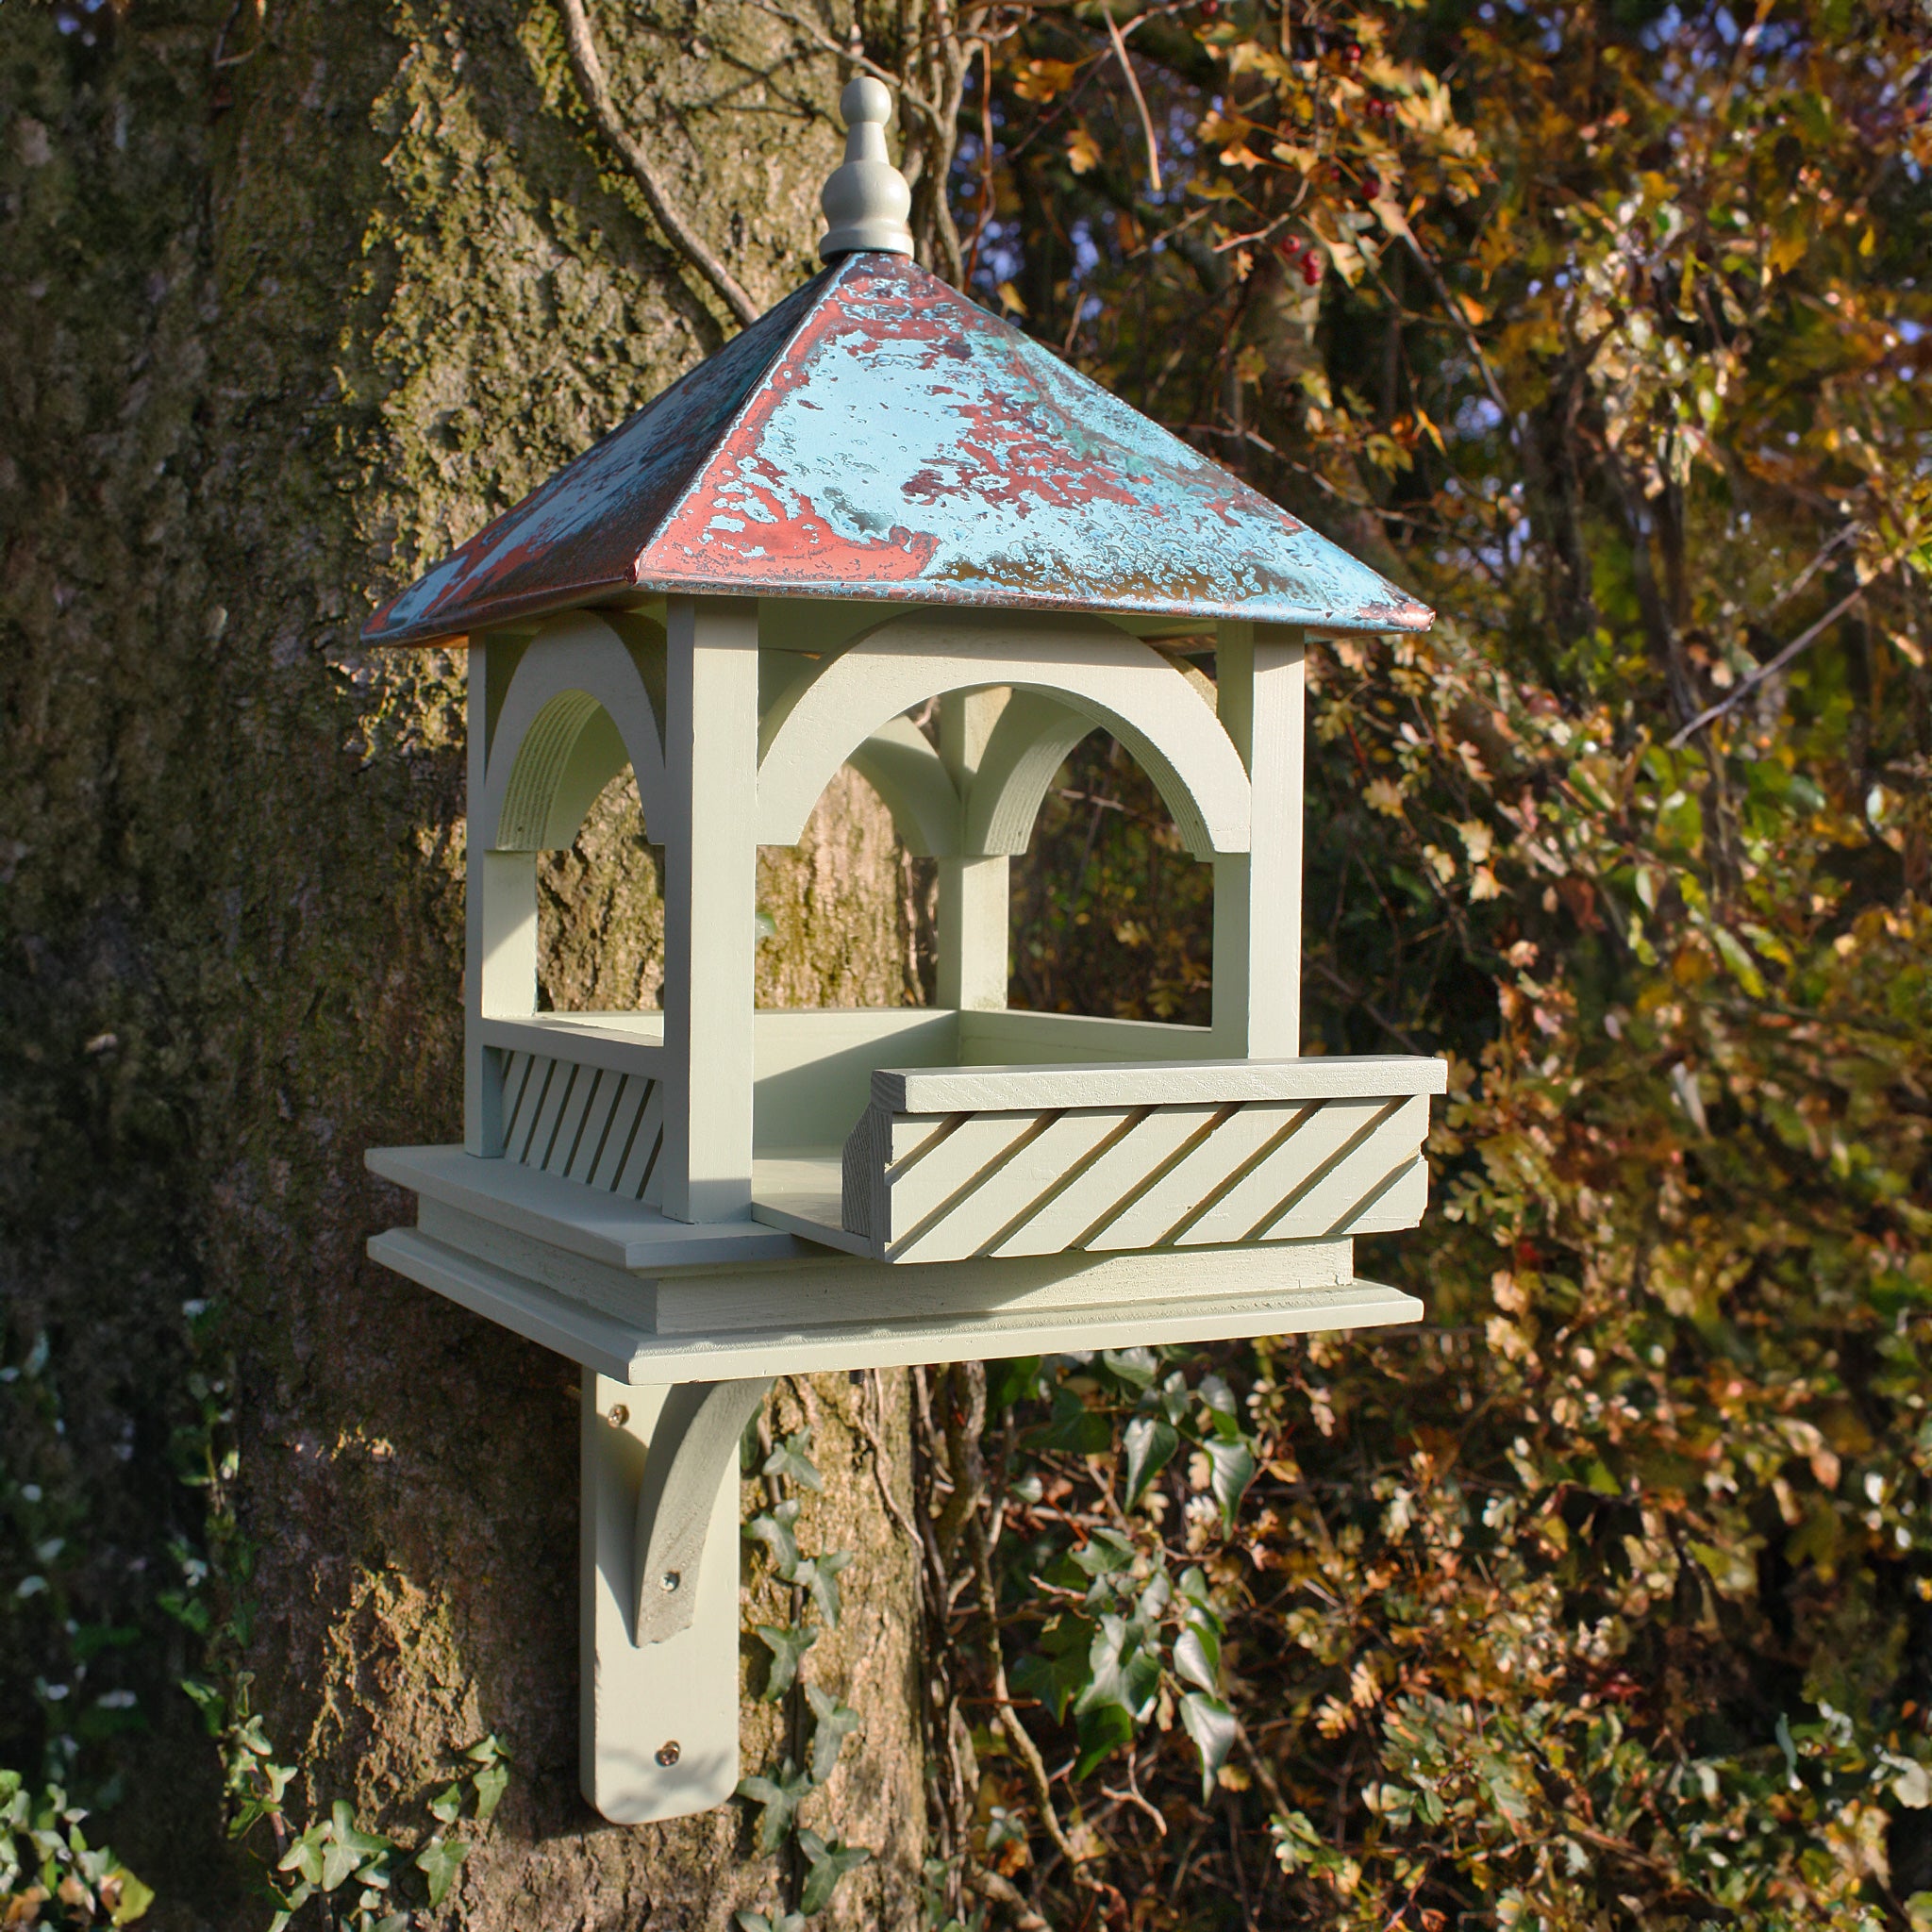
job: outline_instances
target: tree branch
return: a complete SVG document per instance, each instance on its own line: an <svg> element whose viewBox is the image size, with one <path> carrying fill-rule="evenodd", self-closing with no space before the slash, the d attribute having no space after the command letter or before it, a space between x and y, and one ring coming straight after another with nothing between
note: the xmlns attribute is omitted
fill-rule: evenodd
<svg viewBox="0 0 1932 1932"><path fill-rule="evenodd" d="M556 0L563 22L571 66L582 96L607 140L618 153L641 189L655 219L671 242L706 278L741 325L750 325L761 311L719 258L691 225L670 198L641 142L626 127L610 94L582 0Z"/></svg>
<svg viewBox="0 0 1932 1932"><path fill-rule="evenodd" d="M1761 684L1790 662L1841 617L1901 560L1905 551L1895 551L1877 567L1869 580L1858 585L1805 631L1720 701L1694 717L1667 742L1670 749L1679 748L1696 732L1734 708Z"/></svg>

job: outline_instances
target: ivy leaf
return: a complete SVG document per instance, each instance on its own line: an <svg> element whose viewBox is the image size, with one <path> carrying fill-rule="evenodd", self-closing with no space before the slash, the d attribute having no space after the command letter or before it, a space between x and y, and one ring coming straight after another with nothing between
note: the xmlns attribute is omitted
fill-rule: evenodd
<svg viewBox="0 0 1932 1932"><path fill-rule="evenodd" d="M1173 1651L1174 1666L1177 1675L1211 1696L1219 1691L1220 1641L1213 1631L1200 1624L1191 1624L1174 1643Z"/></svg>
<svg viewBox="0 0 1932 1932"><path fill-rule="evenodd" d="M415 1857L414 1864L426 1877L429 1902L432 1908L441 1906L468 1855L468 1845L448 1840L439 1835Z"/></svg>
<svg viewBox="0 0 1932 1932"><path fill-rule="evenodd" d="M1208 1441L1203 1445L1211 1466L1210 1489L1220 1506L1224 1528L1231 1528L1241 1499L1257 1474L1257 1464L1246 1441L1226 1441L1216 1440Z"/></svg>
<svg viewBox="0 0 1932 1932"><path fill-rule="evenodd" d="M761 1854L769 1855L778 1849L791 1832L797 1807L814 1788L810 1779L798 1771L788 1757L776 1779L761 1775L741 1779L735 1793L762 1807L755 1840Z"/></svg>
<svg viewBox="0 0 1932 1932"><path fill-rule="evenodd" d="M1236 1722L1225 1704L1216 1697L1191 1691L1182 1698L1182 1724L1196 1746L1201 1757L1203 1801L1212 1796L1216 1775L1231 1754L1237 1733Z"/></svg>
<svg viewBox="0 0 1932 1932"><path fill-rule="evenodd" d="M1142 1628L1116 1616L1103 1614L1090 1646L1088 1664L1090 1680L1075 1705L1076 1715L1111 1704L1120 1706L1133 1724L1144 1720L1152 1708L1159 1679L1158 1660L1141 1646Z"/></svg>
<svg viewBox="0 0 1932 1932"><path fill-rule="evenodd" d="M830 1628L838 1628L841 1607L836 1577L855 1559L850 1551L830 1551L810 1558L802 1558L795 1565L790 1580L806 1588Z"/></svg>
<svg viewBox="0 0 1932 1932"><path fill-rule="evenodd" d="M1098 1577L1117 1573L1130 1566L1134 1560L1136 1552L1130 1541L1114 1530L1103 1527L1094 1530L1088 1543L1070 1552L1071 1561L1089 1577Z"/></svg>
<svg viewBox="0 0 1932 1932"><path fill-rule="evenodd" d="M1128 1508L1137 1507L1148 1487L1175 1454L1179 1441L1178 1432L1162 1417L1142 1414L1134 1416L1126 1424L1124 1440Z"/></svg>
<svg viewBox="0 0 1932 1932"><path fill-rule="evenodd" d="M428 1808L432 1816L441 1824L445 1825L455 1822L460 1815L463 1794L459 1784L451 1784L428 1802Z"/></svg>
<svg viewBox="0 0 1932 1932"><path fill-rule="evenodd" d="M861 1720L857 1710L846 1706L834 1694L823 1691L816 1686L807 1685L806 1693L815 1718L810 1766L812 1784L821 1786L828 1780L837 1763L844 1739L860 1726Z"/></svg>
<svg viewBox="0 0 1932 1932"><path fill-rule="evenodd" d="M789 1435L772 1450L759 1472L767 1477L789 1479L803 1488L817 1491L823 1490L823 1481L808 1454L812 1432L808 1425Z"/></svg>
<svg viewBox="0 0 1932 1932"><path fill-rule="evenodd" d="M784 1580L792 1581L792 1572L800 1559L792 1526L801 1507L796 1498L791 1498L778 1505L774 1509L758 1513L745 1524L742 1534L746 1539L763 1544L774 1571Z"/></svg>
<svg viewBox="0 0 1932 1932"><path fill-rule="evenodd" d="M798 1669L805 1654L819 1638L817 1627L757 1625L754 1630L771 1653L771 1662L762 1701L773 1702L783 1696L796 1681Z"/></svg>
<svg viewBox="0 0 1932 1932"><path fill-rule="evenodd" d="M1077 1731L1080 1752L1073 1774L1076 1780L1086 1777L1115 1752L1132 1744L1136 1728L1131 1716L1120 1704L1110 1702L1091 1707L1079 1715Z"/></svg>
<svg viewBox="0 0 1932 1932"><path fill-rule="evenodd" d="M480 1823L488 1823L503 1798L508 1780L508 1753L498 1737L491 1732L463 1754L466 1759L477 1763L480 1768L470 1777L476 1795L475 1819Z"/></svg>
<svg viewBox="0 0 1932 1932"><path fill-rule="evenodd" d="M1056 1723L1064 1721L1068 1704L1084 1690L1089 1680L1088 1657L1093 1634L1092 1626L1082 1619L1063 1615L1048 1626L1038 1641L1036 1649L1018 1660L1012 1674L1013 1687L1023 1694L1035 1697L1053 1713Z"/></svg>
<svg viewBox="0 0 1932 1932"><path fill-rule="evenodd" d="M1117 1377L1134 1388L1144 1390L1151 1386L1158 1369L1158 1360L1152 1350L1144 1347L1135 1347L1119 1351L1109 1349L1102 1351L1102 1360L1107 1369Z"/></svg>
<svg viewBox="0 0 1932 1932"><path fill-rule="evenodd" d="M801 1912L809 1915L823 1909L829 1902L838 1884L845 1874L868 1861L872 1855L868 1848L846 1846L837 1840L827 1840L808 1829L799 1831L798 1842L809 1864L799 1899Z"/></svg>
<svg viewBox="0 0 1932 1932"><path fill-rule="evenodd" d="M294 1873L310 1886L318 1886L323 1882L325 1843L327 1827L320 1823L313 1823L287 1847L276 1866L278 1871Z"/></svg>

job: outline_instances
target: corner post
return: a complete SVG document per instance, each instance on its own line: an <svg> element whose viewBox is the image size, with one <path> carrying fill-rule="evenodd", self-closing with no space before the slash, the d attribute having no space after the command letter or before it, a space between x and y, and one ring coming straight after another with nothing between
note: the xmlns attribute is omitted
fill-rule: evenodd
<svg viewBox="0 0 1932 1932"><path fill-rule="evenodd" d="M1299 1056L1305 742L1305 641L1300 628L1231 622L1220 625L1217 642L1218 713L1249 774L1253 797L1250 851L1215 859L1213 1018L1217 1052L1231 1058L1287 1058Z"/></svg>
<svg viewBox="0 0 1932 1932"><path fill-rule="evenodd" d="M1006 1008L1008 993L1010 896L1009 859L1006 855L941 857L938 881L936 1001L939 1008L959 1010L996 1010ZM991 734L1008 700L1003 689L950 692L940 699L941 758L962 801L966 800Z"/></svg>
<svg viewBox="0 0 1932 1932"><path fill-rule="evenodd" d="M753 1128L752 1017L754 998L758 637L756 600L679 597L669 602L665 756L672 822L665 829L665 1019L664 1212L686 1223L725 1222L750 1215Z"/></svg>
<svg viewBox="0 0 1932 1932"><path fill-rule="evenodd" d="M535 853L491 849L497 828L482 823L494 726L514 672L529 644L526 637L487 635L472 641L467 658L467 769L464 1145L469 1154L492 1158L503 1154L502 1077L497 1055L482 1043L479 1022L487 1016L524 1016L536 1010L538 942Z"/></svg>

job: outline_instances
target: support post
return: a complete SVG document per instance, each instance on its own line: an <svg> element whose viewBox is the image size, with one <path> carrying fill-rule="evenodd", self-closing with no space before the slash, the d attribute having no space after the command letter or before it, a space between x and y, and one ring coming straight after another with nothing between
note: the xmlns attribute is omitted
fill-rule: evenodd
<svg viewBox="0 0 1932 1932"><path fill-rule="evenodd" d="M536 1010L538 943L535 853L491 849L497 827L478 822L489 791L488 774L495 722L512 675L529 643L525 637L492 635L476 640L468 654L467 683L468 712L467 789L470 814L466 853L465 1148L471 1155L495 1158L503 1153L502 1080L495 1055L482 1043L478 1023L484 1017L521 1017Z"/></svg>
<svg viewBox="0 0 1932 1932"><path fill-rule="evenodd" d="M1007 855L942 857L939 859L936 991L938 1007L960 1010L998 1010L1008 1006L1009 972L1010 862ZM951 692L940 699L941 758L961 799L966 799L993 728L1010 694L1000 689Z"/></svg>
<svg viewBox="0 0 1932 1932"><path fill-rule="evenodd" d="M1297 628L1229 621L1220 625L1217 645L1217 712L1249 773L1252 805L1250 850L1215 859L1213 1018L1217 1052L1228 1058L1286 1058L1298 1057L1301 961L1303 823L1305 771L1305 643Z"/></svg>
<svg viewBox="0 0 1932 1932"><path fill-rule="evenodd" d="M626 1825L706 1811L729 1798L739 1779L739 1475L736 1429L692 1428L691 1410L710 1407L715 1424L724 1410L749 1416L769 1383L724 1384L691 1388L634 1387L585 1369L582 1392L580 1579L581 1662L580 1773L584 1796L606 1819ZM653 1640L638 1627L639 1568L649 1559L659 1513L639 1506L670 1491L674 1506L664 1521L679 1552L682 1624ZM724 1395L721 1405L702 1402L713 1391Z"/></svg>
<svg viewBox="0 0 1932 1932"><path fill-rule="evenodd" d="M665 755L671 823L665 829L665 1023L666 1068L663 1210L674 1218L696 1224L746 1219L750 1211L753 1133L752 1014L754 999L758 760L758 619L755 600L675 598L669 603Z"/></svg>

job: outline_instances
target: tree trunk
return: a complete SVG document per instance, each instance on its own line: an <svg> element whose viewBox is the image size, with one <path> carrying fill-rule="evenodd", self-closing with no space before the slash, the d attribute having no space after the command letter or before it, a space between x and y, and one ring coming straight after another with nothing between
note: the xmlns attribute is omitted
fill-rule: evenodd
<svg viewBox="0 0 1932 1932"><path fill-rule="evenodd" d="M41 1752L82 1790L123 1780L98 1826L159 1892L156 1926L261 1924L242 1857L222 1852L220 1759L174 1679L210 1669L205 1644L156 1608L183 1581L170 1534L207 1553L209 1534L177 1465L234 1442L237 1538L197 1600L255 1607L226 1636L291 1784L293 1825L347 1798L361 1824L416 1838L459 1748L494 1730L512 1753L512 1781L435 1922L493 1927L715 1926L784 1897L780 1864L754 1854L741 1807L658 1828L605 1826L576 1794L576 1370L370 1264L362 1242L406 1208L360 1164L367 1145L456 1139L460 1127L461 656L363 652L357 632L376 599L432 561L721 342L731 325L708 286L668 247L577 95L550 0L78 0L4 14L0 499L8 549L0 591L0 1505L21 1535L0 1549L0 1765ZM824 1924L915 1924L924 1828L912 1558L880 1504L881 1481L910 1494L905 1378L780 1388L776 1426L814 1414L824 1494L810 1500L800 1541L855 1550L842 1626L810 1653L809 1674L859 1709L866 1726L801 1822L875 1854L842 1884ZM836 158L834 65L795 56L765 12L593 8L610 90L698 230L767 304L808 273L816 192ZM841 780L796 856L767 856L761 998L896 1000L908 986L901 866L877 799ZM651 881L613 795L546 876L546 978L558 1005L633 999L651 978ZM785 1709L748 1705L746 1771L784 1744ZM97 1624L140 1632L128 1648L84 1638Z"/></svg>

